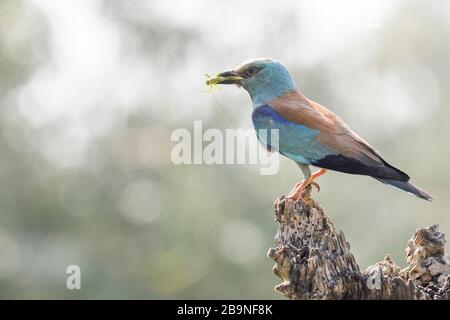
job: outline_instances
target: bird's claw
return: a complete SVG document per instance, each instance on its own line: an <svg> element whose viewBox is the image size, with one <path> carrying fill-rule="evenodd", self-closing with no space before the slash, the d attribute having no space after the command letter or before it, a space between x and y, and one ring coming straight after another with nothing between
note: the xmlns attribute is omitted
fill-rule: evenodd
<svg viewBox="0 0 450 320"><path fill-rule="evenodd" d="M289 193L286 198L288 198L288 199L297 192L298 189L301 188L301 187L304 183L304 181L300 181L302 182L297 182Z"/></svg>
<svg viewBox="0 0 450 320"><path fill-rule="evenodd" d="M305 200L304 196L306 195L305 192L307 190L308 186L304 188L299 187L288 195L285 199L287 199L297 201L300 199Z"/></svg>
<svg viewBox="0 0 450 320"><path fill-rule="evenodd" d="M292 190L285 199L288 199L297 201L297 200L301 199L305 201L309 196L311 190L313 185L317 190L319 192L320 192L320 188L319 184L313 181L312 181L307 184L304 183L306 182L297 183Z"/></svg>
<svg viewBox="0 0 450 320"><path fill-rule="evenodd" d="M286 198L281 197L274 202L275 209L278 210L280 206L284 199L287 199L297 201L301 199L304 201L308 200L313 186L320 192L320 188L319 184L314 181L313 180L326 172L323 168L311 176L310 178L305 181L300 182L296 183L291 191Z"/></svg>

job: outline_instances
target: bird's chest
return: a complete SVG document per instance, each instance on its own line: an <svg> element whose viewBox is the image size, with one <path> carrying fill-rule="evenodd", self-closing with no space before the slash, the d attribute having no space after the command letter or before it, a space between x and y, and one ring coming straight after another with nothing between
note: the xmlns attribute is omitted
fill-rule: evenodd
<svg viewBox="0 0 450 320"><path fill-rule="evenodd" d="M286 119L285 119L280 115L274 111L271 107L266 105L263 105L255 108L252 114L252 118L253 124L257 132L258 137L262 132L258 131L269 130L274 130L272 131L280 130L281 127L287 125Z"/></svg>
<svg viewBox="0 0 450 320"><path fill-rule="evenodd" d="M274 149L286 155L289 154L294 154L299 157L303 155L307 155L313 144L318 132L305 126L289 121L274 110L269 106L263 105L255 108L252 114L252 119L259 141L269 149Z"/></svg>

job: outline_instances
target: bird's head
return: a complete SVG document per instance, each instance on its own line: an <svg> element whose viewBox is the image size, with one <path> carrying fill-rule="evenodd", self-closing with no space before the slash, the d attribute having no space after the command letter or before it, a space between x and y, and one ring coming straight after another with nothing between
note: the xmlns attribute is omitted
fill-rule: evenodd
<svg viewBox="0 0 450 320"><path fill-rule="evenodd" d="M297 89L295 82L285 66L275 60L267 59L255 59L244 62L237 67L231 70L222 72L212 78L207 80L207 85L226 84L235 84L244 88L250 95L255 106L266 104L287 92Z"/></svg>

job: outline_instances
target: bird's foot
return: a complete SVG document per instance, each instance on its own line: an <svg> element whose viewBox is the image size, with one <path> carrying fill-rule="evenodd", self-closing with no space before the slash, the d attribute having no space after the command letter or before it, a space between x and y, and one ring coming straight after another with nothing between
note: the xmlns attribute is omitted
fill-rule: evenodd
<svg viewBox="0 0 450 320"><path fill-rule="evenodd" d="M274 204L273 204L276 210L279 211L279 210L282 206L285 200L288 199L297 201L297 200L301 199L305 201L309 198L312 187L313 186L318 190L316 191L320 192L320 185L315 182L310 182L310 183L306 185L304 181L302 182L296 183L296 184L292 190L288 195L287 197L283 196L275 200ZM304 186L301 185L304 184Z"/></svg>
<svg viewBox="0 0 450 320"><path fill-rule="evenodd" d="M282 197L276 200L274 203L275 208L278 210L282 202L286 199L288 199L296 201L300 199L304 201L309 200L311 190L313 185L320 193L320 185L313 180L326 173L326 169L321 169L316 172L310 177L307 180L296 183L291 191L286 198Z"/></svg>
<svg viewBox="0 0 450 320"><path fill-rule="evenodd" d="M312 183L310 184L303 183L301 184L296 186L296 188L285 198L292 200L297 201L300 199L302 199L303 201L307 200L305 198L305 196L309 196L309 193L311 192L304 192L306 191L310 191Z"/></svg>
<svg viewBox="0 0 450 320"><path fill-rule="evenodd" d="M305 183L305 181L301 181L301 182L296 183L292 189L289 193L286 198L290 198L296 191L301 185Z"/></svg>
<svg viewBox="0 0 450 320"><path fill-rule="evenodd" d="M288 196L287 199L290 199L297 200L301 198L304 200L303 195L307 195L309 198L309 195L311 189L311 185L316 187L319 192L320 190L320 186L313 180L315 179L326 173L325 169L321 168L320 170L314 173L306 180L300 183L297 183L294 187L294 188ZM305 193L305 190L308 190L309 192ZM306 188L309 187L308 189Z"/></svg>
<svg viewBox="0 0 450 320"><path fill-rule="evenodd" d="M320 192L320 188L319 184L313 181L307 181L309 180L305 181L304 181L296 183L291 191L286 198L289 199L296 199L300 198L298 196L304 193L308 186L313 186L318 190L316 191Z"/></svg>

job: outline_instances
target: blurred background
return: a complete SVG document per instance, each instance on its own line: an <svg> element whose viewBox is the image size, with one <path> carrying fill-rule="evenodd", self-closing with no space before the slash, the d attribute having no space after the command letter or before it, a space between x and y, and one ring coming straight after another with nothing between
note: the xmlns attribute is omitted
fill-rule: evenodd
<svg viewBox="0 0 450 320"><path fill-rule="evenodd" d="M411 175L414 182L439 198L431 204L367 178L331 172L321 179L322 192L314 195L350 243L354 254L362 269L391 253L397 264L404 267L404 247L417 228L438 223L443 232L450 233L449 191L450 83L450 1L276 1L262 5L260 1L238 1L76 0L1 0L0 5L0 298L280 298L272 289L279 282L272 272L273 262L265 256L276 230L272 204L279 195L286 194L302 175L294 163L282 158L280 172L274 176L260 176L258 165L173 165L170 158L172 130L182 127L192 131L194 119L203 121L203 128L251 128L251 102L246 92L231 86L207 95L204 73L214 74L250 58L271 57L283 62L292 71L300 88L308 97L330 107L392 163ZM66 266L74 264L81 266L81 290L66 290Z"/></svg>

